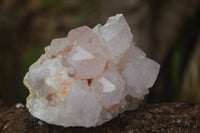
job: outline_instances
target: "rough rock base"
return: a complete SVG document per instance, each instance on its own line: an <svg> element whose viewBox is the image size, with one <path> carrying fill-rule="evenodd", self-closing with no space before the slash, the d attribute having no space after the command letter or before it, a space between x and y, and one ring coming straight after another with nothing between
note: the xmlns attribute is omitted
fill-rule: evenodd
<svg viewBox="0 0 200 133"><path fill-rule="evenodd" d="M154 104L141 104L137 110L133 111L127 111L120 115L116 118L102 125L95 128L87 128L77 127L65 128L58 126L48 124L37 119L32 117L26 108L18 108L14 107L8 108L4 108L0 107L0 132L3 133L121 133L144 132L196 132L200 131L200 104L191 103L185 102L180 102L176 103Z"/></svg>

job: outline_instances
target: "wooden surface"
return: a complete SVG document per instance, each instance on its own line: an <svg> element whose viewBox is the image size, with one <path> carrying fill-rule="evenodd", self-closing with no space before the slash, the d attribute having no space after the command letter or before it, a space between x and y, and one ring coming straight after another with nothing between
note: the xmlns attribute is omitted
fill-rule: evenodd
<svg viewBox="0 0 200 133"><path fill-rule="evenodd" d="M93 128L89 128L75 127L65 128L60 126L50 125L46 123L31 116L26 108L19 108L13 107L9 108L1 107L0 110L0 132L3 133L121 133L144 132L200 132L200 104L197 104L185 102L180 102L178 103L174 103L152 104L141 104L137 110L133 111L127 111L121 114L116 118L100 126Z"/></svg>

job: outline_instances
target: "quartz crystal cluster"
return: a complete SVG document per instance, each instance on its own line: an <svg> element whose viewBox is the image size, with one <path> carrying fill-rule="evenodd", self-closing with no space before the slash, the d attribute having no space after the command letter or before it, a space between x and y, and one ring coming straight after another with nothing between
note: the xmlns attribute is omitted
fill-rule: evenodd
<svg viewBox="0 0 200 133"><path fill-rule="evenodd" d="M29 89L30 95L28 96L26 105L32 115L50 124L61 125L65 127L73 126L94 127L112 119L114 117L126 110L132 110L137 108L139 101L143 99L148 92L148 88L152 87L158 74L160 66L154 61L146 57L144 52L133 44L132 34L128 25L123 15L118 13L117 15L109 18L104 26L98 24L92 29L87 26L83 26L72 30L69 32L67 37L52 40L50 45L45 48L45 52L34 64L30 66L29 70L24 78L24 84Z"/></svg>

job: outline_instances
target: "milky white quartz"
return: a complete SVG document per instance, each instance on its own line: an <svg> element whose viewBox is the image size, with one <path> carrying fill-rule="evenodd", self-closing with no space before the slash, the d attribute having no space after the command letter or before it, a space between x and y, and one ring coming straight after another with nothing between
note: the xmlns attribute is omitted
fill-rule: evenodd
<svg viewBox="0 0 200 133"><path fill-rule="evenodd" d="M52 40L51 44L45 48L45 52L34 64L30 66L29 70L24 78L24 84L29 90L30 94L27 98L26 106L34 117L38 118L50 124L61 125L65 127L73 126L94 127L112 119L114 117L126 110L132 110L137 108L139 101L143 99L144 95L148 94L148 88L152 87L157 77L160 67L158 63L146 57L145 53L142 50L135 46L132 39L133 37L129 27L125 19L122 14L117 14L117 15L109 18L105 25L101 25L99 24L92 29L86 26L83 26L70 31L67 37Z"/></svg>

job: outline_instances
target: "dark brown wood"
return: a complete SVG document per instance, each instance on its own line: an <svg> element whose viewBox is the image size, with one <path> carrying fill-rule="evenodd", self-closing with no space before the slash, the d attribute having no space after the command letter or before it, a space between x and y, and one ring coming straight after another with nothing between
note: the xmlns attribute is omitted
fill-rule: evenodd
<svg viewBox="0 0 200 133"><path fill-rule="evenodd" d="M144 132L200 132L200 104L197 104L185 102L178 102L176 103L152 104L141 104L137 110L131 111L127 111L121 114L117 117L110 121L100 126L93 128L74 127L66 128L59 126L51 125L44 122L31 116L31 115L26 108L18 108L14 107L8 108L0 108L0 132L3 133L121 133Z"/></svg>

